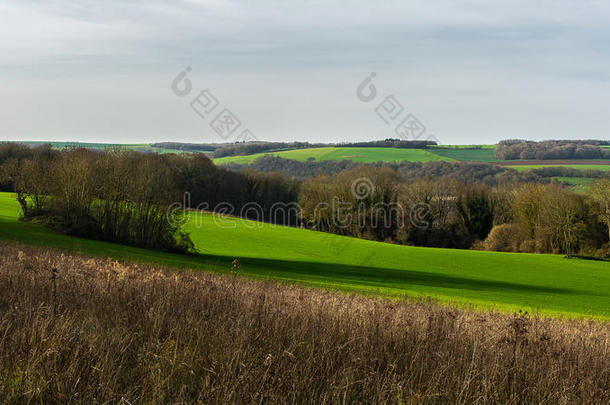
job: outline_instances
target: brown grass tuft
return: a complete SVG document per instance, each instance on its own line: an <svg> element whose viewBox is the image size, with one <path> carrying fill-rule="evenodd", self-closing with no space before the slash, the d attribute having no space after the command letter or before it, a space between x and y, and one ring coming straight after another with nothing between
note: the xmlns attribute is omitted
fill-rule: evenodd
<svg viewBox="0 0 610 405"><path fill-rule="evenodd" d="M9 403L293 403L608 403L610 399L610 324L591 321L569 321L471 312L420 302L394 301L353 296L267 282L159 268L65 254L56 251L4 245L0 247L0 400Z"/></svg>

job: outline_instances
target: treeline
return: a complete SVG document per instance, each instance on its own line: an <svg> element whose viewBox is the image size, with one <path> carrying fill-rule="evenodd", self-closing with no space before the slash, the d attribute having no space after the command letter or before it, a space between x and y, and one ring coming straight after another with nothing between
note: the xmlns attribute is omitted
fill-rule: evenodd
<svg viewBox="0 0 610 405"><path fill-rule="evenodd" d="M589 169L578 169L570 167L564 166L552 166L548 167L542 167L528 171L536 175L544 178L561 177L577 177L597 179L602 178L608 178L610 174L606 171Z"/></svg>
<svg viewBox="0 0 610 405"><path fill-rule="evenodd" d="M243 142L231 144L223 144L213 151L213 157L217 158L229 156L246 155L267 152L272 152L281 150L298 149L331 146L327 144L302 142L292 142L288 143L284 142L260 142Z"/></svg>
<svg viewBox="0 0 610 405"><path fill-rule="evenodd" d="M458 248L474 248L498 251L579 254L607 256L610 230L610 179L600 180L591 192L585 195L574 194L556 184L521 184L492 187L481 184L470 185L450 178L433 180L423 179L405 182L397 172L387 167L357 167L332 176L320 176L303 182L299 199L303 219L312 229L380 241L420 246Z"/></svg>
<svg viewBox="0 0 610 405"><path fill-rule="evenodd" d="M184 210L169 209L177 204L183 208L216 209L225 213L265 221L270 220L271 206L277 203L289 203L298 200L299 182L280 174L266 174L249 171L237 173L217 167L204 155L145 154L131 151L98 151L79 149L58 151L45 146L35 148L14 144L2 144L0 148L0 187L4 191L15 191L25 220L34 219L69 234L156 249L185 252L193 250L192 242L182 230ZM298 212L291 212L281 221L287 225L298 225ZM252 202L256 202L257 210L247 209Z"/></svg>
<svg viewBox="0 0 610 405"><path fill-rule="evenodd" d="M251 170L263 172L280 172L288 176L302 180L320 175L335 175L345 170L363 166L378 167L388 167L397 172L404 181L423 178L434 179L447 177L471 184L480 183L488 185L494 185L511 183L532 182L544 183L549 182L548 176L541 175L534 171L518 172L511 168L485 163L463 162L409 162L405 161L397 163L391 162L381 162L364 164L347 160L340 160L316 161L312 159L305 161L299 161L273 156L262 156L249 164L240 164L230 163L223 166L234 171ZM603 173L599 172L599 176L603 176Z"/></svg>
<svg viewBox="0 0 610 405"><path fill-rule="evenodd" d="M287 159L271 155L265 155L258 158L249 164L237 164L232 162L222 166L228 169L237 172L249 170L268 173L273 172L280 172L288 176L301 180L323 174L333 175L347 169L356 167L362 164L348 160L334 160L316 161L312 158L305 161L299 161L291 159Z"/></svg>
<svg viewBox="0 0 610 405"><path fill-rule="evenodd" d="M406 148L419 149L424 148L428 146L432 146L437 145L437 142L429 140L404 140L392 138L387 139L383 140L360 142L346 143L339 143L332 146L345 147L381 147L402 148Z"/></svg>
<svg viewBox="0 0 610 405"><path fill-rule="evenodd" d="M151 143L151 147L167 149L183 151L195 152L202 151L213 151L217 148L219 144L207 144L187 143L167 142Z"/></svg>
<svg viewBox="0 0 610 405"><path fill-rule="evenodd" d="M123 243L146 248L182 252L193 251L193 245L187 234L181 231L180 221L167 221L167 207L174 201L180 198L170 160L161 155L132 152L97 152L85 149L76 149L59 152L42 147L33 149L30 157L8 158L1 166L2 177L11 184L17 195L24 219L37 221L71 235Z"/></svg>
<svg viewBox="0 0 610 405"><path fill-rule="evenodd" d="M7 162L13 161L17 162L23 159L32 157L36 154L40 155L56 153L52 149L50 145L43 145L31 147L24 144L8 142L0 143L0 169ZM9 191L14 191L14 183L12 176L8 176L7 173L3 174L0 170L0 191L8 192Z"/></svg>
<svg viewBox="0 0 610 405"><path fill-rule="evenodd" d="M501 160L547 160L570 159L610 159L610 151L600 147L609 143L605 141L549 141L537 142L521 140L505 140L498 143L495 149L495 157Z"/></svg>

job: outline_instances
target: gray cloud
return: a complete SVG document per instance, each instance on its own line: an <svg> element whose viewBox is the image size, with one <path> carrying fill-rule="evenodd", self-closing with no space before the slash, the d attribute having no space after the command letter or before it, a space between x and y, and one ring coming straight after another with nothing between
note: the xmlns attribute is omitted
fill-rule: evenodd
<svg viewBox="0 0 610 405"><path fill-rule="evenodd" d="M192 113L187 100L177 98L169 90L169 83L186 65L193 68L191 78L196 89L210 88L260 139L317 141L385 138L393 134L368 106L355 99L355 86L372 71L377 72L376 85L383 94L393 94L445 143L493 142L509 136L532 138L607 137L608 116L602 108L610 102L608 64L609 4L599 1L452 1L355 1L348 3L336 1L248 1L191 0L175 1L9 0L0 4L0 80L0 139L71 139L128 142L167 140L201 142L215 140L208 123Z"/></svg>

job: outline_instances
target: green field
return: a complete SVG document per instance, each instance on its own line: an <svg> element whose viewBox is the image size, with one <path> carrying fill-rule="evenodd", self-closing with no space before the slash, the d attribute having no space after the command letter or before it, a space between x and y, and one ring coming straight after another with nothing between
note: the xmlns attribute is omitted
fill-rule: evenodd
<svg viewBox="0 0 610 405"><path fill-rule="evenodd" d="M367 163L380 161L389 162L395 161L399 162L404 160L415 162L442 161L452 161L453 159L441 156L426 150L420 149L376 148L338 147L322 147L320 148L314 148L298 149L268 153L264 153L242 156L231 156L214 159L214 163L219 164L233 163L240 164L252 163L256 159L265 155L271 155L293 160L304 161L312 157L315 161L331 160L348 160Z"/></svg>
<svg viewBox="0 0 610 405"><path fill-rule="evenodd" d="M577 177L559 177L555 176L557 177L552 177L552 179L571 185L582 185L591 184L595 182L595 179L591 178Z"/></svg>
<svg viewBox="0 0 610 405"><path fill-rule="evenodd" d="M551 178L552 179L560 182L568 186L571 191L575 193L584 193L590 190L592 184L597 180L593 178L575 177L560 177L556 176Z"/></svg>
<svg viewBox="0 0 610 405"><path fill-rule="evenodd" d="M493 147L490 148L486 147L479 149L467 149L464 147L432 147L427 150L437 155L460 161L485 162L498 162L499 160L495 156Z"/></svg>
<svg viewBox="0 0 610 405"><path fill-rule="evenodd" d="M480 145L476 144L464 145L447 145L442 144L438 145L432 145L428 146L428 148L449 149L489 149L493 150L495 149L495 145L491 144Z"/></svg>
<svg viewBox="0 0 610 405"><path fill-rule="evenodd" d="M574 164L576 165L556 164L546 164L542 165L505 165L504 167L510 168L514 169L518 171L524 171L549 167L564 167L576 169L581 170L609 171L610 171L610 165L582 165Z"/></svg>
<svg viewBox="0 0 610 405"><path fill-rule="evenodd" d="M293 228L275 226L232 218L217 218L208 214L192 213L188 229L201 255L191 256L170 254L66 236L50 231L37 224L17 222L19 210L13 196L7 193L0 193L0 238L24 243L54 247L93 255L144 262L158 263L172 267L227 272L233 259L240 258L242 265L242 273L247 276L269 278L326 288L392 297L432 297L440 301L460 305L471 304L479 308L492 308L502 311L514 311L522 309L548 315L573 316L587 316L610 319L610 263L566 258L556 255L539 255L409 247L381 243Z"/></svg>

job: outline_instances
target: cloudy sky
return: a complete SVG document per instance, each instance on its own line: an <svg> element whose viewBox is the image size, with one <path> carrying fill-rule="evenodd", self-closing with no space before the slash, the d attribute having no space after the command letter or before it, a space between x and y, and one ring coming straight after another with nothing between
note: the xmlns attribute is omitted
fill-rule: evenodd
<svg viewBox="0 0 610 405"><path fill-rule="evenodd" d="M610 2L581 0L503 1L432 1L244 0L1 0L0 5L0 140L71 140L120 143L162 141L201 142L234 141L245 128L262 140L351 141L394 137L395 122L385 123L375 110L390 95L404 107L402 115L413 114L427 128L423 137L433 136L443 143L492 143L505 138L609 138L610 72ZM227 108L242 124L231 134L217 134L210 126L216 115ZM190 105L206 89L219 103L209 114L197 114ZM374 71L375 99L364 103L357 95L357 87ZM190 93L178 96L172 89L173 80L189 66ZM178 89L185 90L185 81L179 81Z"/></svg>

